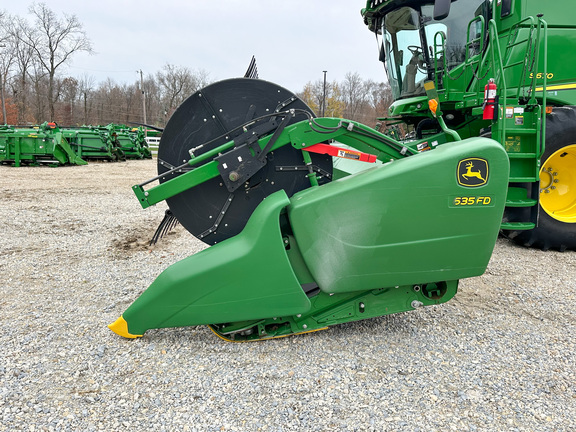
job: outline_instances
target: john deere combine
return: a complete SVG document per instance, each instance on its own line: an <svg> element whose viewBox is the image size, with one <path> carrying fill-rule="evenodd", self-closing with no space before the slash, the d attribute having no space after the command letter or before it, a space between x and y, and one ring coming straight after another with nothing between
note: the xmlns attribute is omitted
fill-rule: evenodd
<svg viewBox="0 0 576 432"><path fill-rule="evenodd" d="M172 116L161 139L158 156L158 176L133 188L143 208L166 200L172 213L188 231L212 247L168 267L110 328L124 337L140 337L147 329L206 324L221 338L237 341L265 339L318 330L334 324L389 314L447 301L456 293L459 279L483 274L501 228L519 240L542 247L569 248L576 247L576 206L573 162L576 151L571 136L576 118L570 104L576 84L559 64L573 53L569 19L558 6L534 0L371 0L362 11L366 25L379 39L380 60L384 62L396 100L385 120L400 123L408 134L400 141L356 122L333 118L317 118L301 100L285 89L262 80L234 79L212 84L189 97ZM548 64L548 50L565 56Z"/></svg>
<svg viewBox="0 0 576 432"><path fill-rule="evenodd" d="M510 159L510 180L502 229L518 243L545 249L552 248L562 250L576 248L576 113L576 80L570 66L576 62L576 23L566 11L566 3L531 0L460 0L414 1L370 0L362 13L368 28L375 33L379 41L380 59L384 64L396 101L390 108L389 116L397 118L413 131L413 138L420 143L441 143L445 134L443 122L462 137L485 136L497 140L505 149ZM430 96L427 86L436 88L443 115L434 120L427 109Z"/></svg>

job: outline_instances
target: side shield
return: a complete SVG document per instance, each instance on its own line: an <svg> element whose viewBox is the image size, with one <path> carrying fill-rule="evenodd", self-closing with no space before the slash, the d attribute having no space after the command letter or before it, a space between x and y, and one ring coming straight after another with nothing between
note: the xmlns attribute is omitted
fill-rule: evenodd
<svg viewBox="0 0 576 432"><path fill-rule="evenodd" d="M473 138L441 146L437 149L371 169L317 188L306 189L293 198L288 212L295 236L309 270L322 291L333 293L368 290L383 287L451 280L482 275L491 256L498 233L506 198L508 179L508 159L501 145L494 141L482 138Z"/></svg>
<svg viewBox="0 0 576 432"><path fill-rule="evenodd" d="M243 231L239 234L174 264L161 273L151 285L125 312L117 321L109 326L113 331L126 337L139 337L148 329L259 319L263 317L291 315L306 312L310 307L310 301L302 290L288 259L281 234L279 220L282 209L289 204L289 200L282 190L265 199L252 215Z"/></svg>

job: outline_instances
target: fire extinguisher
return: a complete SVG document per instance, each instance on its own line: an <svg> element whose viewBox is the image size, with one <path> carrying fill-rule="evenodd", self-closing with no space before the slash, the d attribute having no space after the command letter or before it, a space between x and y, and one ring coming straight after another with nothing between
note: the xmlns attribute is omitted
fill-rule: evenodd
<svg viewBox="0 0 576 432"><path fill-rule="evenodd" d="M483 120L497 120L497 109L498 105L497 88L494 78L490 78L487 85L485 87L484 99L483 110Z"/></svg>

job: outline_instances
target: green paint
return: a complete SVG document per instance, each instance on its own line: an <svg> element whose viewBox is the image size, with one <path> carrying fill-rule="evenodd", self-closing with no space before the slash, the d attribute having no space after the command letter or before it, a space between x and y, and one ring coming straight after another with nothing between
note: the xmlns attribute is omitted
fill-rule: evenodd
<svg viewBox="0 0 576 432"><path fill-rule="evenodd" d="M141 334L148 328L207 324L223 338L238 341L263 339L316 330L335 324L410 310L417 307L445 302L455 295L459 279L481 275L486 269L500 228L519 230L534 229L539 201L530 192L537 183L545 143L546 105L576 105L576 79L568 65L576 54L576 25L566 11L566 2L465 0L452 2L449 16L441 20L433 20L433 1L369 0L362 12L365 23L382 41L380 53L396 100L383 120L405 125L410 134L404 142L349 120L324 118L292 124L281 133L273 149L289 144L299 151L316 143L331 140L378 156L376 165L355 165L349 161L336 161L333 182L301 191L288 200L272 194L258 207L243 233L168 268L124 314L131 334ZM143 206L150 205L219 175L215 162L208 158L189 161L197 168L145 192L141 185L133 187ZM492 119L484 120L484 88L491 77L496 81L499 104ZM501 223L504 207L533 209L530 220ZM439 100L438 127L431 126L428 97ZM423 84L426 80L435 82L434 91L427 96ZM257 142L264 149L271 134ZM509 13L503 13L502 5L511 4ZM275 293L290 300L279 301ZM291 312L280 310L290 304Z"/></svg>
<svg viewBox="0 0 576 432"><path fill-rule="evenodd" d="M288 214L297 240L309 269L323 292L332 293L369 290L384 287L463 278L482 274L491 255L504 207L508 174L508 161L504 151L495 141L476 138L460 143L446 144L438 149L370 169L358 174L327 184L321 188L304 190L294 196ZM490 169L489 182L484 186L472 189L459 186L456 175L457 162L471 157L480 157L489 161ZM451 205L456 197L474 197L475 205L456 207ZM481 197L491 197L486 206Z"/></svg>
<svg viewBox="0 0 576 432"><path fill-rule="evenodd" d="M438 149L387 163L321 186L310 188L296 194L289 200L282 191L267 197L254 212L244 230L238 235L174 264L162 273L146 291L123 314L131 334L140 335L152 328L213 324L213 329L227 339L242 340L275 337L318 329L335 324L413 309L418 306L442 303L455 295L458 279L478 275L484 272L496 240L505 200L508 177L508 158L501 146L489 139L475 138L445 145ZM463 187L458 180L458 166L468 158L486 159L490 172L483 187ZM320 290L306 295L300 285L316 283ZM454 205L455 200L474 197L474 205Z"/></svg>
<svg viewBox="0 0 576 432"><path fill-rule="evenodd" d="M417 128L419 122L432 116L424 99L424 80L434 80L443 116L438 118L442 131L452 135L448 128L464 138L488 134L505 148L510 157L510 183L523 183L528 191L539 182L540 159L544 151L545 121L545 105L576 105L576 79L571 69L565 66L576 61L576 25L566 12L566 2L543 2L539 0L504 0L500 1L474 0L452 2L449 16L441 20L433 20L433 1L369 0L362 12L370 31L382 33L380 57L384 62L396 100L390 108L389 115L404 121L408 130ZM496 81L499 103L495 120L483 120L485 86L491 77ZM538 202L532 199L530 220L522 225L523 229L537 220Z"/></svg>
<svg viewBox="0 0 576 432"><path fill-rule="evenodd" d="M0 127L0 162L11 162L17 167L21 166L23 162L28 164L35 165L42 163L47 163L61 165L69 164L82 165L87 164L81 157L77 155L63 135L61 130L58 126L46 122L40 126L27 128L23 128L8 126Z"/></svg>
<svg viewBox="0 0 576 432"><path fill-rule="evenodd" d="M279 191L265 199L252 215L245 228L240 234L189 257L167 268L153 283L122 315L128 324L129 333L142 334L149 328L172 327L234 321L251 320L306 312L310 307L310 302L302 290L288 259L281 233L279 220L282 209L290 203L284 191Z"/></svg>

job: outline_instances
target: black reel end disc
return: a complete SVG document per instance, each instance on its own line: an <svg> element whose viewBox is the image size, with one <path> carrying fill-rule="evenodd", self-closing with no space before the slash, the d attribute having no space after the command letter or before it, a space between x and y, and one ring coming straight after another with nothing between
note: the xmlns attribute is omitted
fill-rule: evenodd
<svg viewBox="0 0 576 432"><path fill-rule="evenodd" d="M266 121L279 123L283 119L273 113L294 109L296 114L288 124L305 120L314 113L304 102L289 91L275 84L259 79L237 78L214 83L193 94L174 112L163 132L158 151L158 174L162 175L174 167L181 165L190 159L190 150L195 148L194 154L198 156L263 125ZM212 245L236 235L243 229L254 210L264 198L281 189L285 190L289 197L299 191L310 187L310 182L301 151L287 145L265 155L262 168L231 193L222 177L214 178L168 199L167 203L173 214L186 229L205 243ZM330 156L310 153L320 184L330 181L332 173L332 160ZM174 173L161 178L162 183L180 174Z"/></svg>

